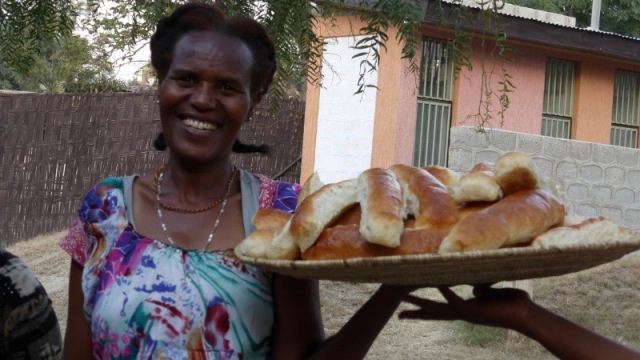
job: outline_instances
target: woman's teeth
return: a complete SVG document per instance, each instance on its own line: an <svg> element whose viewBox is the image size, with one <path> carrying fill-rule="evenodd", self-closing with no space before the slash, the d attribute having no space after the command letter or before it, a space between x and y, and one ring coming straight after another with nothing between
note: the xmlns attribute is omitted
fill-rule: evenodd
<svg viewBox="0 0 640 360"><path fill-rule="evenodd" d="M216 125L191 119L186 119L182 121L185 125L199 130L211 131L215 131L218 127Z"/></svg>

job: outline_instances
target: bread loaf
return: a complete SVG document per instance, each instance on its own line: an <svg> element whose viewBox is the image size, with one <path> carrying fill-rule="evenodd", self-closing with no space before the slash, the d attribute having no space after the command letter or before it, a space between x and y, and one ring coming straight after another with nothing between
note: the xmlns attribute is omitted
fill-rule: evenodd
<svg viewBox="0 0 640 360"><path fill-rule="evenodd" d="M288 260L293 260L298 259L301 253L301 248L295 241L294 237L292 237L290 229L293 218L286 223L284 228L281 231L277 231L272 241L270 246L267 247L266 252L266 258L275 260L279 259Z"/></svg>
<svg viewBox="0 0 640 360"><path fill-rule="evenodd" d="M564 207L555 197L541 190L526 190L508 196L502 200L461 220L451 231L449 235L444 239L438 253L446 253L463 251L497 249L501 247L531 241L533 237L550 228L561 224L564 218Z"/></svg>
<svg viewBox="0 0 640 360"><path fill-rule="evenodd" d="M401 164L397 164L390 167L401 185L403 192L405 207L402 217L406 218L409 214L415 216L415 229L447 229L452 227L458 220L458 211L452 196L448 192L446 187L432 175L428 172L419 168Z"/></svg>
<svg viewBox="0 0 640 360"><path fill-rule="evenodd" d="M396 247L400 245L400 239L403 229L403 215L404 207L403 195L401 187L393 172L389 170L380 168L373 168L363 172L358 178L358 200L362 210L359 230L363 238L372 243L390 247Z"/></svg>
<svg viewBox="0 0 640 360"><path fill-rule="evenodd" d="M462 204L470 202L491 202L499 200L502 196L502 190L494 178L494 163L484 162L475 165L468 173L461 177L454 189L453 195L454 199L457 204Z"/></svg>
<svg viewBox="0 0 640 360"><path fill-rule="evenodd" d="M459 221L463 220L463 219L484 209L496 203L494 202L474 202L472 203L467 203L462 205L458 208L459 212Z"/></svg>
<svg viewBox="0 0 640 360"><path fill-rule="evenodd" d="M447 234L449 230L418 230L406 229L402 232L400 245L396 247L390 247L373 244L367 241L361 236L357 225L348 225L346 226L338 226L324 230L317 241L309 249L302 253L302 260L328 260L345 259L361 257L402 255L408 255L432 253L436 253L443 239Z"/></svg>
<svg viewBox="0 0 640 360"><path fill-rule="evenodd" d="M521 191L526 190L534 189L538 188L538 176L535 164L528 154L517 151L506 153L496 161L494 169L495 174L495 178L505 196Z"/></svg>
<svg viewBox="0 0 640 360"><path fill-rule="evenodd" d="M275 237L281 230L276 228L258 229L252 233L239 244L236 248L236 252L246 256L258 258L269 258L267 255ZM297 256L297 254L289 255L282 253L282 259Z"/></svg>
<svg viewBox="0 0 640 360"><path fill-rule="evenodd" d="M495 164L481 163L463 176L447 168L432 166L421 168L398 164L386 169L376 168L365 171L358 178L324 186L315 173L304 183L294 216L278 210L259 210L251 221L257 230L244 240L235 250L240 254L257 258L323 260L361 257L453 252L527 246L542 248L627 238L628 233L608 218L587 219L567 214L562 200L564 194L556 184L538 173L530 156L521 152L512 152L500 157Z"/></svg>
<svg viewBox="0 0 640 360"><path fill-rule="evenodd" d="M460 178L460 174L457 172L448 168L439 166L425 166L421 168L427 171L442 183L447 189L451 194Z"/></svg>
<svg viewBox="0 0 640 360"><path fill-rule="evenodd" d="M532 243L531 247L538 248L554 248L578 244L594 244L603 243L626 239L628 236L627 232L610 219L602 217L587 219L577 225L559 227L551 229L537 236Z"/></svg>
<svg viewBox="0 0 640 360"><path fill-rule="evenodd" d="M298 195L298 199L297 206L299 206L304 200L307 197L311 194L317 191L325 185L320 179L318 173L314 172L307 180L302 187Z"/></svg>
<svg viewBox="0 0 640 360"><path fill-rule="evenodd" d="M292 216L292 215L284 211L275 209L259 209L252 219L252 224L256 230L276 228L275 229L281 230L286 224Z"/></svg>
<svg viewBox="0 0 640 360"><path fill-rule="evenodd" d="M332 223L327 226L327 228L344 225L359 225L361 221L362 210L360 204L355 204L341 215Z"/></svg>
<svg viewBox="0 0 640 360"><path fill-rule="evenodd" d="M276 240L283 243L290 243L287 239L279 239L290 237L294 243L298 245L301 251L305 251L308 247L312 245L326 226L334 221L345 211L356 203L358 191L358 179L351 179L340 182L326 185L303 200L296 210L294 215L290 220L288 228L278 235Z"/></svg>

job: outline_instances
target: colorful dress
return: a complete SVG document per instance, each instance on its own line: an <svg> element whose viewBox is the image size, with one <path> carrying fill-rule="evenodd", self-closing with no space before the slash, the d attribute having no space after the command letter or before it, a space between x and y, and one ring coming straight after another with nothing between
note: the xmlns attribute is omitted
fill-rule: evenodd
<svg viewBox="0 0 640 360"><path fill-rule="evenodd" d="M107 178L92 189L85 198L79 211L79 218L61 245L78 262L84 265L82 285L85 298L84 311L92 330L93 350L95 359L268 359L273 321L273 303L270 274L239 262L230 251L214 252L181 249L140 235L129 220L124 197L123 178ZM275 208L291 212L295 207L300 186L259 177L259 198L255 200L259 208ZM246 187L242 185L243 205Z"/></svg>

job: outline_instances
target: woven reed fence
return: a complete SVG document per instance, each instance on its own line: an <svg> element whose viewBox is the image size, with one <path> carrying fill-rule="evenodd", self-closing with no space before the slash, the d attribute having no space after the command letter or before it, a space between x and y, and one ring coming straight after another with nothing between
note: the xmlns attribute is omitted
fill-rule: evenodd
<svg viewBox="0 0 640 360"><path fill-rule="evenodd" d="M5 245L35 236L65 229L71 221L82 198L91 186L106 176L120 176L134 173L143 174L153 171L165 160L165 153L156 151L151 144L159 131L159 117L154 94L113 93L109 94L68 94L52 95L36 94L0 95L0 244ZM268 105L268 98L260 104L252 121L244 125L239 138L247 143L271 145L272 154L268 156L246 155L234 155L234 161L239 167L288 181L299 181L304 109L304 103L294 100L286 100L278 113L269 115L265 110Z"/></svg>

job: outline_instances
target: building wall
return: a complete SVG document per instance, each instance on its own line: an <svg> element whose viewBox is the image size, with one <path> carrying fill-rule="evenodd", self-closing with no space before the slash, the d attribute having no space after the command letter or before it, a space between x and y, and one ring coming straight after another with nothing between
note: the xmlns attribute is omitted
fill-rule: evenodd
<svg viewBox="0 0 640 360"><path fill-rule="evenodd" d="M330 183L349 178L352 174L370 167L383 167L398 163L411 163L415 126L415 116L417 100L415 74L408 71L409 60L401 59L401 45L391 41L381 50L378 71L368 78L368 83L378 88L367 88L363 94L355 94L360 68L360 58L352 59L353 54L360 52L342 45L355 43L353 36L363 25L356 17L340 17L329 23L318 23L315 32L328 42L322 63L323 85L308 84L305 117L301 171L301 182L305 180L316 170L323 182ZM395 39L395 31L391 29L388 33L390 39Z"/></svg>
<svg viewBox="0 0 640 360"><path fill-rule="evenodd" d="M323 62L324 88L309 84L307 94L301 177L303 182L316 170L332 175L320 176L327 182L337 181L349 176L346 172L368 167L384 167L396 163L411 164L414 145L417 97L416 88L418 75L408 70L408 61L401 59L401 44L395 43L395 30L388 30L389 39L386 50L382 49L378 72L374 74L377 87L366 89L365 96L373 96L375 100L366 104L362 103L362 95L354 95L359 69L359 61L352 59L353 49L344 49L338 54L336 48L326 49L325 58L332 67L341 67L340 90L332 87L336 84L328 82L330 72L327 63ZM509 44L521 50L519 54L508 54L511 61L495 60L490 56L481 57L479 39L474 39L472 57L473 71L463 69L454 84L452 116L452 127L479 125L471 116L477 113L481 94L482 60L488 72L492 69L499 74L503 64L516 88L509 94L510 104L502 125L497 117L485 125L489 128L540 135L546 62L548 56L577 62L572 129L572 139L603 144L609 144L613 97L614 75L616 69L640 72L640 62L619 61L614 58L561 50L539 45L519 43ZM322 38L342 43L356 34L363 25L356 17L340 17L329 23L319 23L315 31ZM447 30L437 31L436 27L424 26L420 29L424 36L448 39L453 37L452 32ZM495 92L499 87L498 78L494 75L490 82ZM360 127L352 132L355 125L347 123L360 118ZM353 156L360 156L360 162L351 161ZM369 163L365 160L367 150L370 149ZM341 62L350 63L343 68ZM497 103L498 99L493 97L492 102ZM487 42L487 48L493 45ZM370 135L371 143L367 143Z"/></svg>
<svg viewBox="0 0 640 360"><path fill-rule="evenodd" d="M519 150L531 155L539 171L546 176L550 177L565 190L571 212L587 217L606 216L630 229L640 230L640 150L581 141L561 139L501 130L491 130L486 133L477 133L473 127L455 127L451 132L449 167L455 171L467 172L474 164L485 161L493 162L500 156L510 151Z"/></svg>
<svg viewBox="0 0 640 360"><path fill-rule="evenodd" d="M610 143L610 133L613 99L615 70L619 69L640 72L640 63L631 63L601 56L565 51L548 47L519 43L510 44L518 49L521 53L508 53L509 62L486 54L482 60L481 44L478 38L473 41L471 60L473 67L471 71L463 67L455 85L452 118L452 126L478 126L471 116L477 113L481 98L482 61L487 71L494 70L493 79L490 83L493 90L499 89L499 74L502 66L512 76L511 81L516 88L509 96L510 106L505 115L504 123L500 124L500 119L496 118L490 121L487 127L492 128L540 135L544 90L546 59L552 57L576 62L576 77L574 97L574 109L572 125L572 139L606 144ZM450 32L438 31L431 27L423 27L422 32L425 37L451 39ZM484 46L489 50L493 45L490 41ZM497 103L498 99L493 97L493 104ZM499 109L494 105L493 110Z"/></svg>
<svg viewBox="0 0 640 360"><path fill-rule="evenodd" d="M540 133L541 129L543 102L545 65L546 59L544 51L536 48L523 49L522 54L508 54L512 61L505 61L485 55L484 61L486 72L495 72L489 75L491 89L495 92L500 88L500 82L501 65L512 76L510 80L516 88L509 95L510 105L504 116L504 121L501 125L502 119L496 115L494 119L489 122L488 127L528 133ZM454 105L456 109L454 125L463 125L476 126L477 124L471 116L478 113L479 103L486 100L481 97L483 93L482 86L482 50L480 42L477 38L473 44L471 59L473 66L473 70L462 69L455 89L456 93ZM498 99L494 96L491 100L494 104L498 104ZM494 110L499 109L493 105Z"/></svg>
<svg viewBox="0 0 640 360"><path fill-rule="evenodd" d="M355 177L361 172L371 167L374 120L376 105L376 95L374 91L369 91L359 95L353 95L358 78L358 68L360 60L351 58L358 51L350 47L361 37L332 37L327 39L322 71L323 79L323 85L320 89L314 157L314 169L325 183L332 183ZM374 87L377 83L377 73L367 75L366 81Z"/></svg>

